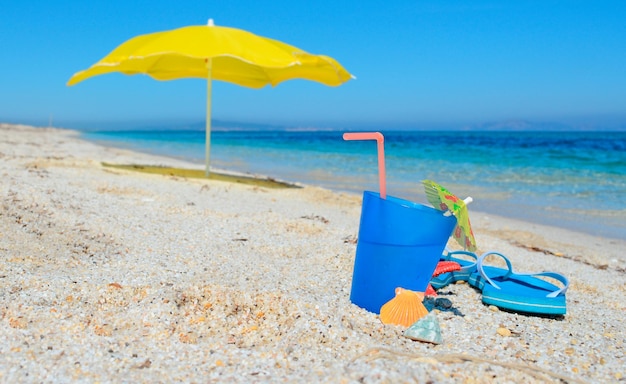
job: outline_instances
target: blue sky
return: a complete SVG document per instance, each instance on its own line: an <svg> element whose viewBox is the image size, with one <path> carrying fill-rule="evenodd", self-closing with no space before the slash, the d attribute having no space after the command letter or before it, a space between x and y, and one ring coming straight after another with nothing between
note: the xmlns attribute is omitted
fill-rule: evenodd
<svg viewBox="0 0 626 384"><path fill-rule="evenodd" d="M124 122L186 123L204 121L207 85L200 78L160 82L145 76L104 75L92 78L70 88L65 85L71 75L92 65L121 43L136 35L205 23L212 17L217 25L234 27L283 41L312 53L331 55L358 78L337 88L299 80L257 90L214 81L212 103L213 119L319 128L365 126L388 128L457 127L518 118L535 122L564 122L599 127L626 126L626 1L554 1L550 0L490 1L347 1L329 0L305 1L259 0L241 1L129 0L87 1L23 0L3 2L0 22L0 121L47 125L51 115L55 126L79 128Z"/></svg>

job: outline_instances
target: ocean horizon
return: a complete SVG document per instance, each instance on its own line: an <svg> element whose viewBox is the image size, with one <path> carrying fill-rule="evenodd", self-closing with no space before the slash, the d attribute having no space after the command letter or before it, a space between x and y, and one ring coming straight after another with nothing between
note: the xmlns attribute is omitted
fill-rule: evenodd
<svg viewBox="0 0 626 384"><path fill-rule="evenodd" d="M626 190L626 132L562 131L492 131L473 131L467 130L439 131L381 130L385 138L386 186L388 195L427 204L421 180L430 179L442 184L459 197L473 196L474 201L468 209L502 216L542 224L555 226L603 237L625 239L626 209L622 203ZM211 167L266 176L290 182L321 186L335 191L361 194L365 190L378 191L377 149L375 141L343 141L344 130L286 129L237 129L229 127L212 131L211 150ZM82 138L95 142L184 160L204 165L205 133L199 129L169 129L165 126L148 129L82 131Z"/></svg>

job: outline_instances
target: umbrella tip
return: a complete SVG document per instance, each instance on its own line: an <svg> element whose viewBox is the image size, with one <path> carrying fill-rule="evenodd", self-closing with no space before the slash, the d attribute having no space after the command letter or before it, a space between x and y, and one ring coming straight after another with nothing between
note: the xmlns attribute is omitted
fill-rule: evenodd
<svg viewBox="0 0 626 384"><path fill-rule="evenodd" d="M214 26L214 23L212 18L209 18L208 21L207 25L210 26Z"/></svg>

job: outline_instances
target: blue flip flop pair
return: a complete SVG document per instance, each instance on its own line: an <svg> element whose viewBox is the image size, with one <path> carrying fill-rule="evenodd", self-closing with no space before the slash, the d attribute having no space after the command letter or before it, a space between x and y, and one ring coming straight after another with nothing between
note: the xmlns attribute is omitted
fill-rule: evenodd
<svg viewBox="0 0 626 384"><path fill-rule="evenodd" d="M510 260L499 252L487 252L478 257L474 253L463 251L456 251L450 252L446 251L441 260L458 262L461 266L461 270L442 274L432 279L431 284L436 290L457 281L465 281L482 292L482 303L489 305L494 305L500 308L513 311L543 315L566 315L566 299L565 294L570 282L565 276L554 272L527 273L521 274L514 272ZM506 261L507 269L483 265L485 258L491 255L499 256ZM547 277L555 280L563 284L562 289L538 277ZM459 258L458 256L468 256L471 261Z"/></svg>

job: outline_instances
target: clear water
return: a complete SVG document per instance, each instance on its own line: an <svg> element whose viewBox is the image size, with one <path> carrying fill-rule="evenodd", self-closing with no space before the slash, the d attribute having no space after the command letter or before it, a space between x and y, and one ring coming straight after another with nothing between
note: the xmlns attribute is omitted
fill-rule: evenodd
<svg viewBox="0 0 626 384"><path fill-rule="evenodd" d="M433 132L414 131L384 132L388 195L418 202L427 202L420 180L431 179L445 186L460 197L471 196L475 199L469 209L545 224L553 225L601 236L626 239L626 132L471 132L467 131ZM344 141L339 131L292 132L288 131L219 131L212 134L211 165L215 167L271 176L278 179L322 186L335 190L360 193L364 190L378 191L377 149L374 141ZM204 164L204 131L159 130L137 131L84 132L84 138L126 148L184 159Z"/></svg>

